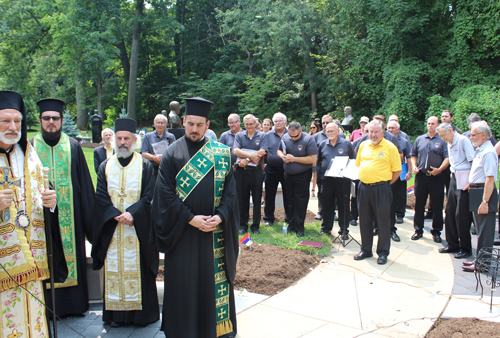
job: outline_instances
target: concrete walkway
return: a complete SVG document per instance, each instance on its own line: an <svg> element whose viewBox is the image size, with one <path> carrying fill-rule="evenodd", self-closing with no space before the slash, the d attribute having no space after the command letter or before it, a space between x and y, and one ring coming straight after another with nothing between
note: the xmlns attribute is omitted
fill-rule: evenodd
<svg viewBox="0 0 500 338"><path fill-rule="evenodd" d="M321 264L297 283L280 293L271 297L243 292L235 292L239 338L294 337L424 337L439 316L446 318L467 316L500 321L500 298L494 298L493 313L489 313L490 288L485 283L485 297L480 301L480 292L475 291L476 282L474 274L461 272L461 260L457 260L448 254L440 254L437 250L447 243L435 244L430 233L430 221L426 221L424 238L411 242L413 213L408 210L404 224L398 225L398 232L402 242L392 242L387 265L377 265L375 257L355 262L352 257L360 251L359 245L354 241L344 247L337 242L332 249L331 255L325 258ZM79 333L59 324L60 337L155 337L165 337L159 330L160 321L143 328L133 326L113 328L102 323L102 303L94 301L89 312L83 317L65 318L65 322ZM359 226L351 226L350 230L353 237L360 242ZM317 212L317 198L310 198L309 210ZM335 222L333 234L337 232L339 226ZM164 291L159 282L159 295ZM497 290L495 296L500 297Z"/></svg>

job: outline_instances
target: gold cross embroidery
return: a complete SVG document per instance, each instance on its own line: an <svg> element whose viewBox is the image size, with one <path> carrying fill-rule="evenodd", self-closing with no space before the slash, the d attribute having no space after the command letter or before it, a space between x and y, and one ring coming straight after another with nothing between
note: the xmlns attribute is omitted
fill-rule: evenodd
<svg viewBox="0 0 500 338"><path fill-rule="evenodd" d="M222 166L223 169L225 169L228 164L228 163L224 161L224 159L221 160L217 163Z"/></svg>
<svg viewBox="0 0 500 338"><path fill-rule="evenodd" d="M222 285L221 285L219 290L217 291L220 293L221 297L227 289Z"/></svg>
<svg viewBox="0 0 500 338"><path fill-rule="evenodd" d="M66 187L60 187L59 189L61 197L62 196L63 196L67 195L68 191L68 188Z"/></svg>
<svg viewBox="0 0 500 338"><path fill-rule="evenodd" d="M14 329L12 332L12 334L10 334L6 337L11 338L15 338L20 337L24 334L18 332L17 329ZM222 316L221 317L222 319Z"/></svg>
<svg viewBox="0 0 500 338"><path fill-rule="evenodd" d="M219 269L224 266L225 263L223 261L222 263L218 263L218 267Z"/></svg>
<svg viewBox="0 0 500 338"><path fill-rule="evenodd" d="M223 309L222 308L219 314L218 312L218 316L220 316L221 320L222 318L226 313L227 312Z"/></svg>
<svg viewBox="0 0 500 338"><path fill-rule="evenodd" d="M42 323L41 322L37 322L37 325L35 327L36 331L37 329L39 333L41 331Z"/></svg>
<svg viewBox="0 0 500 338"><path fill-rule="evenodd" d="M190 184L188 183L189 181L189 177L185 177L187 178L183 178L179 179L183 182L181 185L181 186L183 189L185 184L186 185L189 187Z"/></svg>
<svg viewBox="0 0 500 338"><path fill-rule="evenodd" d="M201 159L196 160L199 162L198 168L199 167L200 169L202 164L204 167L204 168L207 167L207 164L203 163L207 160L205 159L201 160Z"/></svg>
<svg viewBox="0 0 500 338"><path fill-rule="evenodd" d="M225 238L219 238L217 239L219 243L225 240L223 239Z"/></svg>

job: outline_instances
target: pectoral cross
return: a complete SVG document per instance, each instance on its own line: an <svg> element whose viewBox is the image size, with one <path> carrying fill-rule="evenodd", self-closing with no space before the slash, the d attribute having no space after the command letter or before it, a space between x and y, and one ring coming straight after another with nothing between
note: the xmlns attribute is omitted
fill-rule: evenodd
<svg viewBox="0 0 500 338"><path fill-rule="evenodd" d="M220 293L221 297L227 289L222 285L221 285L219 290L217 291Z"/></svg>
<svg viewBox="0 0 500 338"><path fill-rule="evenodd" d="M227 312L223 309L222 308L219 314L218 312L218 316L220 316L221 320L226 313Z"/></svg>
<svg viewBox="0 0 500 338"><path fill-rule="evenodd" d="M225 162L224 159L221 160L217 163L222 166L223 169L225 169L228 164L228 162Z"/></svg>
<svg viewBox="0 0 500 338"><path fill-rule="evenodd" d="M16 186L21 187L21 179L19 178L15 178L11 181L10 179L9 181L9 176L11 169L10 167L1 167L3 175L4 175L4 181L0 181L0 185L4 187L4 189L9 189L13 186ZM3 212L3 221L7 223L10 219L10 212L9 208L5 208Z"/></svg>
<svg viewBox="0 0 500 338"><path fill-rule="evenodd" d="M183 189L186 184L189 188L190 183L189 185L188 181L189 183L189 179L187 176L186 178L182 178L180 179L182 182L181 186Z"/></svg>
<svg viewBox="0 0 500 338"><path fill-rule="evenodd" d="M202 164L204 167L204 168L207 167L207 164L203 163L207 160L205 159L201 160L201 159L196 160L199 162L198 168L199 167L200 169Z"/></svg>

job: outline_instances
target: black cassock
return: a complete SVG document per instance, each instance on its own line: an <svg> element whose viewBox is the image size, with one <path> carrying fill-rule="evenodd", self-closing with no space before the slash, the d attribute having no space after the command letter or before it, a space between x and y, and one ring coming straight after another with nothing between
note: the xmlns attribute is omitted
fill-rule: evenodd
<svg viewBox="0 0 500 338"><path fill-rule="evenodd" d="M167 338L176 337L216 338L216 319L213 234L203 232L187 223L196 215L212 215L214 206L214 170L212 169L190 194L183 203L176 193L176 175L196 152L204 145L206 141L194 143L183 137L168 147L162 157L159 169L156 188L152 204L152 232L158 250L165 253L165 271L162 328ZM236 272L236 264L238 253L238 207L233 170L231 169L226 179L220 205L216 213L222 220L225 241L225 264L226 274L230 287L230 318L233 325L233 336L236 332L236 320L233 283Z"/></svg>
<svg viewBox="0 0 500 338"><path fill-rule="evenodd" d="M140 200L125 210L134 217L134 226L138 237L140 248L142 310L130 311L106 311L104 302L103 322L111 321L122 324L128 324L145 325L155 322L159 319L159 306L156 285L156 278L159 262L159 254L154 245L149 242L150 216L150 204L154 188L154 177L153 168L149 162L141 157L143 166L141 192ZM122 214L118 209L114 207L108 193L105 170L108 159L99 167L96 195L94 234L94 241L92 249L93 269L98 270L103 267L108 248L118 222L113 218ZM128 165L132 157L125 159L119 159L120 164L124 166Z"/></svg>
<svg viewBox="0 0 500 338"><path fill-rule="evenodd" d="M64 316L85 313L89 308L89 301L86 264L86 256L85 241L86 237L91 243L93 233L92 228L93 220L93 216L92 212L94 207L95 195L94 188L84 154L78 142L69 136L71 153L71 175L73 190L74 212L75 239L77 267L77 279L78 285L70 287L60 288L55 288L56 306L56 312L58 316ZM45 298L47 307L52 308L51 290L45 289ZM58 141L52 142L46 140L46 143L51 146L55 146ZM47 311L48 318L53 316ZM33 145L33 138L29 141Z"/></svg>

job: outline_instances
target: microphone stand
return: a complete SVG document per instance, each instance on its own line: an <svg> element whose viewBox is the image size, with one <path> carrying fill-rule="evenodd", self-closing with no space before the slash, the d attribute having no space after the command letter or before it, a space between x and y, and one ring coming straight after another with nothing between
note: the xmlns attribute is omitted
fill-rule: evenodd
<svg viewBox="0 0 500 338"><path fill-rule="evenodd" d="M53 226L52 221L52 217L50 209L51 208L45 207L45 229L46 234L47 250L49 261L50 280L51 290L52 305L53 327L54 338L58 338L57 331L56 306L55 299L54 267L53 247L52 230ZM44 166L43 172L44 189L50 189L49 182L50 168Z"/></svg>

